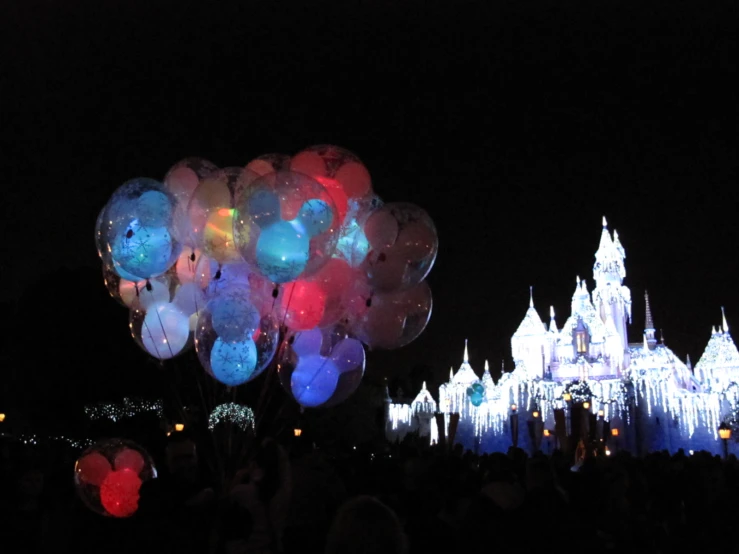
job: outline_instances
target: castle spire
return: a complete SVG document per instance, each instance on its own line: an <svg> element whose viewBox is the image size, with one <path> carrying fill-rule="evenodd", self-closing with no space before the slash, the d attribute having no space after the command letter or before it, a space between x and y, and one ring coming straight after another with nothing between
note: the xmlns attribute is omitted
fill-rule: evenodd
<svg viewBox="0 0 739 554"><path fill-rule="evenodd" d="M450 380L451 382L454 376L454 372L453 367L454 366L450 367Z"/></svg>
<svg viewBox="0 0 739 554"><path fill-rule="evenodd" d="M550 305L550 320L549 331L552 332L557 332L555 317L554 307Z"/></svg>
<svg viewBox="0 0 739 554"><path fill-rule="evenodd" d="M724 333L728 333L728 325L725 314L724 308L723 306L721 307L722 315L723 331Z"/></svg>
<svg viewBox="0 0 739 554"><path fill-rule="evenodd" d="M467 341L467 339L465 339L465 345L463 357L463 363L468 363L469 361Z"/></svg>
<svg viewBox="0 0 739 554"><path fill-rule="evenodd" d="M603 228L607 228L607 221L605 215L603 215L602 220L602 224Z"/></svg>
<svg viewBox="0 0 739 554"><path fill-rule="evenodd" d="M427 389L426 385L426 381L423 381L422 388L422 390L426 390Z"/></svg>
<svg viewBox="0 0 739 554"><path fill-rule="evenodd" d="M686 365L688 369L692 371L693 370L690 354L687 354L686 361Z"/></svg>
<svg viewBox="0 0 739 554"><path fill-rule="evenodd" d="M530 286L530 308L532 308L534 307L533 298L533 286Z"/></svg>
<svg viewBox="0 0 739 554"><path fill-rule="evenodd" d="M649 300L648 291L645 290L644 299L645 297L645 329L644 331L647 342L652 349L656 344L655 331L654 323Z"/></svg>
<svg viewBox="0 0 739 554"><path fill-rule="evenodd" d="M645 352L645 353L649 351L649 347L646 331L643 336L643 349Z"/></svg>

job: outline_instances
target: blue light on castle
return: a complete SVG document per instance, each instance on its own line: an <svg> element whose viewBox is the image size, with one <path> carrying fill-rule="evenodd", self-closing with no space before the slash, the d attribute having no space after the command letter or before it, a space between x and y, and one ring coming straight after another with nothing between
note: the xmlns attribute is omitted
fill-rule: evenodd
<svg viewBox="0 0 739 554"><path fill-rule="evenodd" d="M552 308L548 327L540 318L531 295L528 310L510 342L515 369L494 382L486 362L481 378L471 367L465 347L462 364L439 389L438 403L424 386L411 404L394 402L387 397L386 434L389 440L401 439L407 432L417 432L432 442L438 441L437 420L442 420L447 434L454 414L460 414L454 441L479 452L506 451L512 444L512 413L523 422L518 445L524 448L547 447L546 440L555 440L555 429L572 426L573 407L587 412L589 421L607 429L617 429L619 447L638 453L665 449L673 452L678 449L720 452L718 428L723 418L735 410L739 399L739 353L730 335L725 315L720 326L714 329L703 354L693 370L689 359L684 363L663 343L657 341L648 297L645 292L646 318L642 340L637 343L628 343L627 325L631 323L631 292L623 283L625 276L625 252L616 232L610 233L605 219L593 270L594 289L589 292L586 280L577 278L569 317L559 329ZM485 393L472 404L468 390L476 384L482 385Z"/></svg>

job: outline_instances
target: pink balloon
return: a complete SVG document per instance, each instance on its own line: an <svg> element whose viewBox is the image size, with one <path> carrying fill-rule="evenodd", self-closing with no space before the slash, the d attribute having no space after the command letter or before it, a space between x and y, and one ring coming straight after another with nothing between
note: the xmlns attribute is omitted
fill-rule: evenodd
<svg viewBox="0 0 739 554"><path fill-rule="evenodd" d="M308 280L317 284L325 294L326 298L323 316L317 327L322 328L335 323L343 316L346 310L344 299L345 292L351 285L357 274L349 265L345 260L338 258L332 258L313 276Z"/></svg>
<svg viewBox="0 0 739 554"><path fill-rule="evenodd" d="M76 465L75 470L81 481L85 483L97 486L101 485L106 477L112 470L110 463L102 454L95 452L91 452L79 460Z"/></svg>
<svg viewBox="0 0 739 554"><path fill-rule="evenodd" d="M127 448L117 454L114 461L114 467L116 471L124 469L128 469L138 475L145 466L145 461L142 455L138 451Z"/></svg>

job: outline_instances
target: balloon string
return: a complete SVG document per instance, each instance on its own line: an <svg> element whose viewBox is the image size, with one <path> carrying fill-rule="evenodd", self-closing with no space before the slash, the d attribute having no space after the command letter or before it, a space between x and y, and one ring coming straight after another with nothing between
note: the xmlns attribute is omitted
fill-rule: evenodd
<svg viewBox="0 0 739 554"><path fill-rule="evenodd" d="M174 353L172 350L170 342L169 342L167 334L164 328L163 323L161 319L160 314L158 309L155 309L155 313L157 314L157 318L159 322L161 329L165 339L165 343L166 343L169 350L170 356L170 358L174 358Z"/></svg>

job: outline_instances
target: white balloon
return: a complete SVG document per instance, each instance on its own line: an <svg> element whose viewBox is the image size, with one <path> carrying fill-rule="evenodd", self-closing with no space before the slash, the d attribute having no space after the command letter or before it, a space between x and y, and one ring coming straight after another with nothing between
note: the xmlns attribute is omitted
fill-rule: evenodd
<svg viewBox="0 0 739 554"><path fill-rule="evenodd" d="M189 317L171 303L157 303L150 306L145 316L142 331L142 339L145 349L152 355L160 359L169 359L180 353L187 344L190 332Z"/></svg>

